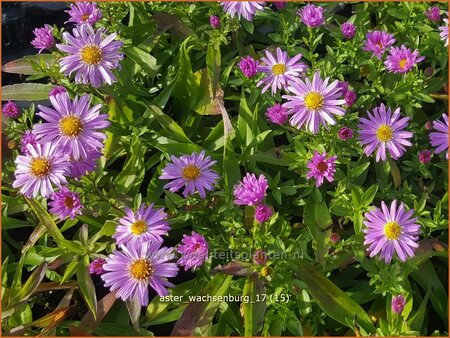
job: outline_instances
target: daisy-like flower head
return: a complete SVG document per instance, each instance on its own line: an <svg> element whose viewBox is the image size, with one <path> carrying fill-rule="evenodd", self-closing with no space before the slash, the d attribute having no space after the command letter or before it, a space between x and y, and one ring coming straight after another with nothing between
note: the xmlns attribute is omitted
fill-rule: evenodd
<svg viewBox="0 0 450 338"><path fill-rule="evenodd" d="M298 77L303 74L308 67L305 63L300 61L302 54L297 54L294 58L289 58L287 53L278 48L277 47L276 56L268 51L265 52L267 57L262 57L261 60L265 65L258 65L257 70L265 74L265 77L257 83L257 87L258 87L264 84L262 91L263 94L270 86L272 87L271 91L273 96L279 89L285 89L294 83L299 81Z"/></svg>
<svg viewBox="0 0 450 338"><path fill-rule="evenodd" d="M239 67L244 75L248 78L250 78L254 77L257 73L258 62L251 57L252 56L242 57L239 63Z"/></svg>
<svg viewBox="0 0 450 338"><path fill-rule="evenodd" d="M268 257L266 252L260 249L258 249L254 252L253 257L253 262L256 264L260 265L264 265L267 261Z"/></svg>
<svg viewBox="0 0 450 338"><path fill-rule="evenodd" d="M27 130L22 136L21 141L21 153L27 155L31 155L30 151L28 149L28 144L31 144L35 149L37 144L36 139L36 137L31 130Z"/></svg>
<svg viewBox="0 0 450 338"><path fill-rule="evenodd" d="M42 144L38 144L34 148L30 143L27 146L30 155L18 155L15 161L16 166L15 177L13 184L13 188L20 188L20 192L27 197L37 197L39 193L44 197L49 197L54 191L52 184L60 188L62 184L67 184L65 177L68 167L67 157L63 155L57 145L49 143Z"/></svg>
<svg viewBox="0 0 450 338"><path fill-rule="evenodd" d="M398 295L398 296L392 298L391 305L391 309L393 312L397 314L401 314L403 310L406 303L406 302L403 296L402 295Z"/></svg>
<svg viewBox="0 0 450 338"><path fill-rule="evenodd" d="M110 287L111 291L117 290L116 297L125 301L128 300L137 299L142 306L147 306L149 301L148 286L150 285L157 292L159 296L165 296L169 294L167 287L173 287L174 285L166 280L169 277L175 277L179 270L176 263L170 261L176 258L172 248L164 247L160 249L161 243L157 242L138 243L134 244L120 245L121 251L115 250L112 254L107 257L106 262L102 267L106 272L101 275L106 287Z"/></svg>
<svg viewBox="0 0 450 338"><path fill-rule="evenodd" d="M98 159L103 155L100 151L89 146L86 146L85 151L86 149L87 157L86 159L81 158L76 161L71 155L69 158L69 164L70 164L68 176L78 179L87 174L91 172L95 171L97 164Z"/></svg>
<svg viewBox="0 0 450 338"><path fill-rule="evenodd" d="M263 203L262 203L258 205L255 210L255 220L259 223L263 223L270 219L270 218L273 214L273 211L271 207Z"/></svg>
<svg viewBox="0 0 450 338"><path fill-rule="evenodd" d="M20 114L21 112L19 107L14 102L10 101L8 101L4 106L3 104L2 111L3 115L10 118L17 118Z"/></svg>
<svg viewBox="0 0 450 338"><path fill-rule="evenodd" d="M373 109L373 114L368 111L368 119L364 118L360 118L360 122L358 126L360 135L359 138L361 144L365 146L364 152L368 157L377 149L376 159L377 163L381 158L382 162L386 160L386 149L388 150L392 158L396 160L401 157L406 150L405 146L411 146L412 144L408 139L412 138L413 134L404 130L408 125L409 117L400 117L400 108L397 108L392 114L390 106L386 108L382 103L380 106Z"/></svg>
<svg viewBox="0 0 450 338"><path fill-rule="evenodd" d="M70 10L64 11L70 15L70 19L66 22L73 22L79 25L89 23L87 24L93 25L102 18L102 13L97 7L96 3L80 1L70 5Z"/></svg>
<svg viewBox="0 0 450 338"><path fill-rule="evenodd" d="M351 107L356 101L357 100L357 96L356 92L351 90L347 90L347 91L344 97L345 103L345 104L347 107Z"/></svg>
<svg viewBox="0 0 450 338"><path fill-rule="evenodd" d="M32 45L37 49L39 49L39 53L40 53L45 49L50 49L54 46L55 42L52 32L53 28L49 25L46 24L45 26L41 28L37 28L33 30L33 35L34 33L35 37L31 42Z"/></svg>
<svg viewBox="0 0 450 338"><path fill-rule="evenodd" d="M340 98L342 93L337 80L328 85L329 78L322 80L318 71L314 75L312 82L306 78L304 83L301 79L298 83L293 82L287 90L294 95L284 95L283 98L287 100L282 106L287 109L288 114L293 114L290 120L291 125L299 128L305 125L306 129L315 134L319 132L319 126L322 125L326 127L327 123L333 125L337 123L332 116L337 115L341 116L345 114L345 110L341 107L346 101Z"/></svg>
<svg viewBox="0 0 450 338"><path fill-rule="evenodd" d="M316 181L316 187L320 187L323 183L325 177L329 183L334 181L334 174L336 170L336 166L335 162L338 156L332 156L327 158L327 153L325 152L321 154L315 151L313 156L309 163L307 164L307 168L311 170L306 174L308 179L314 178Z"/></svg>
<svg viewBox="0 0 450 338"><path fill-rule="evenodd" d="M304 24L310 27L317 27L323 25L325 21L324 20L323 11L324 13L324 8L319 6L316 6L312 4L308 4L297 11L297 15L300 16L301 19Z"/></svg>
<svg viewBox="0 0 450 338"><path fill-rule="evenodd" d="M441 21L440 11L439 7L435 6L432 6L427 9L424 14L430 21L439 22Z"/></svg>
<svg viewBox="0 0 450 338"><path fill-rule="evenodd" d="M412 51L408 48L403 45L400 47L392 47L389 52L389 55L384 63L386 68L389 72L398 73L406 73L410 71L414 65L426 58L422 56L419 56L419 51L417 50Z"/></svg>
<svg viewBox="0 0 450 338"><path fill-rule="evenodd" d="M184 235L181 243L175 250L183 256L176 262L181 266L183 266L185 271L186 271L192 268L195 269L201 266L208 257L208 244L205 238L201 235L193 231L191 236Z"/></svg>
<svg viewBox="0 0 450 338"><path fill-rule="evenodd" d="M444 18L443 20L445 24L444 26L439 27L441 40L444 41L445 41L445 47L447 47L449 42L448 32L449 28L448 13L447 11L446 16L447 14L447 18Z"/></svg>
<svg viewBox="0 0 450 338"><path fill-rule="evenodd" d="M346 22L341 25L341 31L345 39L352 39L354 36L356 32L356 27L353 23L349 22Z"/></svg>
<svg viewBox="0 0 450 338"><path fill-rule="evenodd" d="M431 132L429 136L431 145L435 148L434 153L438 154L448 149L449 145L449 135L448 137L449 129L449 123L447 113L442 115L444 122L437 120L433 121L433 129L436 131ZM446 154L446 159L448 159L448 150Z"/></svg>
<svg viewBox="0 0 450 338"><path fill-rule="evenodd" d="M211 27L214 29L216 29L220 28L220 18L217 16L211 15L209 19Z"/></svg>
<svg viewBox="0 0 450 338"><path fill-rule="evenodd" d="M74 28L73 35L67 32L63 33L63 38L67 44L57 44L56 46L59 50L71 54L60 59L59 62L61 68L61 72L68 76L75 72L75 83L90 84L94 87L99 87L104 83L111 85L117 80L111 70L120 67L119 61L123 60L123 54L118 50L122 47L123 42L114 40L118 34L114 33L109 35L103 39L103 28L95 31L90 24L85 24Z"/></svg>
<svg viewBox="0 0 450 338"><path fill-rule="evenodd" d="M236 14L240 20L241 16L248 21L252 21L254 16L257 11L263 11L264 9L265 2L257 1L226 1L224 2L220 2L225 12L229 14L233 18Z"/></svg>
<svg viewBox="0 0 450 338"><path fill-rule="evenodd" d="M353 138L353 131L351 128L347 127L341 127L338 132L338 136L341 140L345 141L349 139Z"/></svg>
<svg viewBox="0 0 450 338"><path fill-rule="evenodd" d="M83 204L82 205L78 194L69 190L67 187L62 187L59 192L53 193L51 197L53 200L49 202L49 211L53 214L57 215L61 221L69 217L73 220L78 216L76 215L82 215Z"/></svg>
<svg viewBox="0 0 450 338"><path fill-rule="evenodd" d="M288 121L289 117L285 109L281 104L277 103L275 105L268 108L266 112L266 117L273 123L281 125L285 124Z"/></svg>
<svg viewBox="0 0 450 338"><path fill-rule="evenodd" d="M205 151L201 151L199 155L195 152L190 155L184 155L179 157L171 156L172 162L174 163L168 163L162 171L162 175L158 178L171 181L164 186L164 189L168 189L173 192L176 192L184 186L183 196L186 197L190 195L194 195L197 190L201 198L206 198L206 191L210 191L214 189L214 186L217 182L219 176L211 167L218 162L216 161L212 161L210 156L205 157Z"/></svg>
<svg viewBox="0 0 450 338"><path fill-rule="evenodd" d="M429 163L431 160L432 155L432 151L427 149L420 151L418 155L419 162L423 164Z"/></svg>
<svg viewBox="0 0 450 338"><path fill-rule="evenodd" d="M396 40L393 35L388 33L384 31L374 31L366 34L365 46L362 50L372 52L374 56L381 60L382 56L387 48L394 44Z"/></svg>
<svg viewBox="0 0 450 338"><path fill-rule="evenodd" d="M286 8L287 4L287 2L285 1L274 1L273 3L277 10L281 11L282 10Z"/></svg>
<svg viewBox="0 0 450 338"><path fill-rule="evenodd" d="M239 205L259 205L264 199L266 195L266 191L268 187L268 182L264 175L261 174L257 179L254 173L247 173L245 177L234 187L234 195L235 199L234 204Z"/></svg>
<svg viewBox="0 0 450 338"><path fill-rule="evenodd" d="M49 93L49 97L51 96L55 96L63 93L67 93L67 90L62 86L56 86L52 88Z"/></svg>
<svg viewBox="0 0 450 338"><path fill-rule="evenodd" d="M53 107L51 108L39 105L40 112L36 114L48 122L34 125L34 131L39 141L46 142L52 142L62 147L63 151L71 156L74 160L87 159L88 157L87 147L102 148L103 146L102 142L107 136L97 130L110 126L107 114L99 114L101 103L90 108L90 98L88 94L78 97L71 101L68 94L61 93L61 94L48 97Z"/></svg>
<svg viewBox="0 0 450 338"><path fill-rule="evenodd" d="M101 258L96 258L90 263L89 268L89 273L92 275L100 275L104 273L105 271L103 268L103 266L106 262L106 260Z"/></svg>
<svg viewBox="0 0 450 338"><path fill-rule="evenodd" d="M162 236L167 234L167 232L171 229L167 221L167 215L162 207L159 209L153 208L153 204L147 207L144 203L139 208L136 213L128 208L125 209L125 216L120 219L115 234L111 237L116 240L117 244L124 244L129 242L133 245L137 243L152 242L163 242Z"/></svg>
<svg viewBox="0 0 450 338"><path fill-rule="evenodd" d="M403 202L397 209L397 202L395 199L391 204L389 209L383 200L381 203L381 209L376 207L369 212L365 213L363 223L366 227L363 231L365 235L364 245L368 246L367 250L372 258L380 252L380 257L384 259L385 263L390 263L395 252L401 261L405 261L409 257L413 257L415 249L419 246L417 242L420 226L416 224L417 218L412 218L414 211L413 209L406 211Z"/></svg>

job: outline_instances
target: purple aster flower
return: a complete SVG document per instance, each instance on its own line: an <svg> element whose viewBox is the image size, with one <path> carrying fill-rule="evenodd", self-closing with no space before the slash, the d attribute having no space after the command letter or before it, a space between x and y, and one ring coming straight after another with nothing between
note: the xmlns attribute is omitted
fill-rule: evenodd
<svg viewBox="0 0 450 338"><path fill-rule="evenodd" d="M193 231L192 232L191 236L184 235L181 243L175 250L183 256L176 262L181 266L183 266L185 271L186 271L192 268L196 269L201 266L208 257L208 244L205 238L201 235Z"/></svg>
<svg viewBox="0 0 450 338"><path fill-rule="evenodd" d="M162 171L162 175L158 178L165 180L172 180L164 186L164 189L168 189L172 192L178 191L180 189L184 186L183 196L186 197L190 195L194 195L197 190L201 198L206 198L206 191L212 191L219 177L215 170L209 169L218 161L212 161L210 156L205 157L205 151L203 150L198 154L194 152L190 155L184 155L179 157L171 156L172 162L174 163L168 163Z"/></svg>
<svg viewBox="0 0 450 338"><path fill-rule="evenodd" d="M78 25L87 23L93 25L102 18L102 12L98 9L96 3L90 2L86 2L80 1L70 5L70 10L64 11L70 15L70 19L66 22L73 22Z"/></svg>
<svg viewBox="0 0 450 338"><path fill-rule="evenodd" d="M220 26L220 20L218 16L211 15L209 19L211 27L214 29L218 29Z"/></svg>
<svg viewBox="0 0 450 338"><path fill-rule="evenodd" d="M257 83L257 87L258 87L264 84L262 91L263 94L270 86L272 87L271 91L273 96L279 89L287 89L288 86L299 81L299 76L304 74L304 73L308 67L305 63L300 61L302 54L298 54L292 58L288 58L288 53L283 51L279 48L276 49L276 59L273 54L266 50L266 57L260 58L265 65L258 65L258 72L264 73L265 77Z"/></svg>
<svg viewBox="0 0 450 338"><path fill-rule="evenodd" d="M264 265L267 261L267 257L268 259L266 252L260 249L259 249L255 251L253 257L253 261L254 263L260 265Z"/></svg>
<svg viewBox="0 0 450 338"><path fill-rule="evenodd" d="M38 143L35 148L30 144L26 145L31 155L18 155L15 161L16 166L15 177L13 184L13 188L20 188L20 192L27 197L37 197L39 193L44 197L49 197L54 191L52 184L58 187L66 183L65 175L69 165L67 159L60 151L56 144L46 143L42 145Z"/></svg>
<svg viewBox="0 0 450 338"><path fill-rule="evenodd" d="M339 129L338 134L339 138L344 141L352 138L353 136L353 132L351 128L345 127L341 127L343 128Z"/></svg>
<svg viewBox="0 0 450 338"><path fill-rule="evenodd" d="M401 314L404 308L405 304L406 303L404 298L402 295L398 295L398 296L392 298L391 305L391 309L394 313L399 314Z"/></svg>
<svg viewBox="0 0 450 338"><path fill-rule="evenodd" d="M334 244L338 243L339 242L341 238L339 234L335 232L334 232L330 234L330 242Z"/></svg>
<svg viewBox="0 0 450 338"><path fill-rule="evenodd" d="M277 10L281 11L282 10L286 8L287 4L287 2L285 1L274 1L273 3Z"/></svg>
<svg viewBox="0 0 450 338"><path fill-rule="evenodd" d="M308 179L314 178L316 181L316 187L320 187L323 183L325 177L329 183L334 181L334 174L336 170L335 162L338 156L327 157L327 153L320 154L316 150L311 160L306 167L310 169L307 175Z"/></svg>
<svg viewBox="0 0 450 338"><path fill-rule="evenodd" d="M270 219L270 218L273 214L273 211L271 207L265 204L261 203L256 207L255 214L255 218L258 223L263 223Z"/></svg>
<svg viewBox="0 0 450 338"><path fill-rule="evenodd" d="M341 91L342 98L343 97L345 97L345 95L349 89L349 83L346 81L338 81L338 87Z"/></svg>
<svg viewBox="0 0 450 338"><path fill-rule="evenodd" d="M251 57L252 56L242 57L239 63L239 67L244 75L248 78L250 78L254 77L257 73L258 62Z"/></svg>
<svg viewBox="0 0 450 338"><path fill-rule="evenodd" d="M86 149L88 145L95 148L103 148L102 140L106 139L106 135L97 130L110 126L107 114L99 114L99 110L103 106L100 104L90 107L90 97L86 94L71 101L67 93L48 97L54 109L39 105L40 112L36 114L48 122L34 125L34 131L39 141L48 142L53 142L62 147L64 152L70 155L74 160L85 159L89 157Z"/></svg>
<svg viewBox="0 0 450 338"><path fill-rule="evenodd" d="M300 16L301 19L304 24L310 27L317 27L323 25L325 21L323 16L324 8L319 6L316 6L312 4L308 4L297 11L297 15Z"/></svg>
<svg viewBox="0 0 450 338"><path fill-rule="evenodd" d="M69 190L68 188L62 187L59 192L53 193L51 197L53 199L48 204L50 213L58 216L61 221L69 217L73 220L78 216L76 215L82 215L83 204L82 205L78 194Z"/></svg>
<svg viewBox="0 0 450 338"><path fill-rule="evenodd" d="M62 93L67 93L67 90L62 86L56 86L52 88L49 93L49 97L58 95Z"/></svg>
<svg viewBox="0 0 450 338"><path fill-rule="evenodd" d="M69 158L69 162L70 164L68 176L78 179L83 176L95 170L97 165L97 161L103 154L98 150L86 145L85 150L86 150L87 158L85 159L81 158L76 161L71 155Z"/></svg>
<svg viewBox="0 0 450 338"><path fill-rule="evenodd" d="M32 145L34 149L35 148L36 148L37 143L35 134L30 130L26 130L21 139L21 153L25 155L31 155L30 151L28 149L28 144Z"/></svg>
<svg viewBox="0 0 450 338"><path fill-rule="evenodd" d="M233 18L236 14L240 20L241 16L248 21L252 21L254 16L257 11L263 11L264 9L265 2L257 1L227 1L225 2L220 2L225 12L229 14Z"/></svg>
<svg viewBox="0 0 450 338"><path fill-rule="evenodd" d="M247 205L251 206L260 204L263 200L266 195L266 191L268 187L268 182L264 175L261 174L257 179L254 173L247 173L245 177L234 187L234 195L235 199L234 204L239 205Z"/></svg>
<svg viewBox="0 0 450 338"><path fill-rule="evenodd" d="M372 52L374 56L381 60L382 56L387 48L394 44L396 40L393 35L388 33L384 31L374 31L366 34L365 46L362 50Z"/></svg>
<svg viewBox="0 0 450 338"><path fill-rule="evenodd" d="M116 229L116 233L112 236L116 241L117 244L125 244L129 242L133 245L137 243L152 242L163 242L162 236L166 235L170 228L170 227L167 221L167 215L162 207L158 209L153 208L153 204L147 207L144 203L139 208L136 213L128 208L125 209L125 216L119 220L119 224Z"/></svg>
<svg viewBox="0 0 450 338"><path fill-rule="evenodd" d="M4 106L3 104L2 111L3 115L10 118L17 118L20 114L21 113L20 109L14 102L10 101L8 101Z"/></svg>
<svg viewBox="0 0 450 338"><path fill-rule="evenodd" d="M110 85L114 83L116 79L111 70L120 67L119 61L123 60L123 53L119 52L124 42L114 40L118 34L116 32L103 39L102 37L104 30L102 29L95 31L90 24L86 24L74 28L73 35L67 32L63 33L63 38L68 45L58 44L56 46L59 50L71 54L60 59L59 62L61 68L61 72L68 76L75 72L75 83L90 84L94 87L99 87L105 82Z"/></svg>
<svg viewBox="0 0 450 338"><path fill-rule="evenodd" d="M341 31L345 39L352 39L354 36L356 32L356 27L353 23L349 22L346 22L341 25Z"/></svg>
<svg viewBox="0 0 450 338"><path fill-rule="evenodd" d="M429 163L431 159L432 153L430 150L423 150L419 152L418 158L420 163L424 164Z"/></svg>
<svg viewBox="0 0 450 338"><path fill-rule="evenodd" d="M268 108L266 112L266 117L273 123L281 125L285 124L288 120L288 118L289 118L285 109L281 104L277 103L273 106Z"/></svg>
<svg viewBox="0 0 450 338"><path fill-rule="evenodd" d="M105 270L103 268L103 266L106 262L106 260L101 258L96 258L90 263L89 268L89 273L92 275L100 275L104 273L105 273Z"/></svg>
<svg viewBox="0 0 450 338"><path fill-rule="evenodd" d="M386 67L389 72L398 73L406 73L410 71L414 65L421 61L425 59L425 57L419 55L418 49L413 51L415 52L411 52L411 50L403 45L400 47L392 47L389 52L389 55L384 63Z"/></svg>
<svg viewBox="0 0 450 338"><path fill-rule="evenodd" d="M282 105L288 110L288 114L293 114L290 120L291 125L299 128L305 125L306 129L315 134L318 133L320 124L326 127L327 122L332 125L337 124L332 115L337 115L341 116L345 114L345 109L339 106L344 104L345 100L339 99L341 96L341 90L338 86L338 80L328 84L329 78L322 80L318 71L314 75L312 82L306 78L304 83L301 79L298 83L292 83L288 90L294 95L284 95L283 98L289 101Z"/></svg>
<svg viewBox="0 0 450 338"><path fill-rule="evenodd" d="M445 24L444 26L439 27L441 40L444 41L445 41L445 47L449 46L448 45L449 40L448 35L449 24L448 17L448 12L446 13L447 17L448 18L444 18L443 20Z"/></svg>
<svg viewBox="0 0 450 338"><path fill-rule="evenodd" d="M408 125L409 117L405 117L401 118L400 113L400 108L396 109L392 115L391 108L381 104L380 106L373 109L373 115L368 111L368 119L364 118L360 118L360 122L358 126L360 135L359 139L364 146L365 144L364 153L369 156L378 148L376 156L376 161L382 160L386 161L386 147L392 158L396 160L401 157L406 150L404 147L413 145L407 140L413 137L413 133L404 130Z"/></svg>
<svg viewBox="0 0 450 338"><path fill-rule="evenodd" d="M427 9L424 14L430 21L439 22L441 21L440 10L437 6L432 6Z"/></svg>
<svg viewBox="0 0 450 338"><path fill-rule="evenodd" d="M414 250L419 246L417 242L420 226L416 224L417 218L411 218L414 212L413 209L406 211L403 202L397 209L397 202L395 199L391 204L390 211L383 200L381 203L381 209L376 207L364 215L365 218L363 222L367 228L363 230L365 237L364 245L368 246L367 250L372 258L380 252L380 257L384 259L385 263L390 263L393 257L394 250L401 261L405 261L408 257L414 256Z"/></svg>
<svg viewBox="0 0 450 338"><path fill-rule="evenodd" d="M37 28L33 30L33 35L34 33L35 37L31 42L32 45L37 49L39 49L39 53L40 53L45 49L49 50L54 46L55 42L52 32L53 28L49 25L46 24L45 26L41 28Z"/></svg>
<svg viewBox="0 0 450 338"><path fill-rule="evenodd" d="M172 248L164 247L160 249L161 243L159 242L138 243L134 244L120 245L121 251L116 250L107 258L103 268L106 272L101 275L106 287L110 287L111 291L117 290L116 297L125 300L137 299L142 306L147 306L149 301L148 284L157 292L159 296L165 296L169 294L167 287L173 287L174 285L167 281L167 277L175 277L179 270L176 263L168 262L176 258Z"/></svg>
<svg viewBox="0 0 450 338"><path fill-rule="evenodd" d="M354 106L353 105L357 99L357 95L355 91L349 90L348 90L345 95L344 99L345 101L345 105L348 107Z"/></svg>
<svg viewBox="0 0 450 338"><path fill-rule="evenodd" d="M444 122L437 120L433 121L433 129L436 131L431 132L429 136L431 145L436 148L434 151L437 155L438 154L448 149L449 145L449 126L448 117L447 113L442 115ZM446 154L446 159L448 159L448 150Z"/></svg>

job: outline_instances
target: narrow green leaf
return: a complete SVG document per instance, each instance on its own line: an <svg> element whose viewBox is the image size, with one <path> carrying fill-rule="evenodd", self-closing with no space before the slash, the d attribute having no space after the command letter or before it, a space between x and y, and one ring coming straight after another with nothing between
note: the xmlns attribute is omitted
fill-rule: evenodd
<svg viewBox="0 0 450 338"><path fill-rule="evenodd" d="M77 277L77 281L79 289L88 307L92 313L96 320L97 308L97 301L95 289L91 276L88 270L89 264L89 260L88 256L84 256L79 265L78 264Z"/></svg>
<svg viewBox="0 0 450 338"><path fill-rule="evenodd" d="M41 222L46 228L50 235L56 240L64 240L64 237L59 229L56 224L48 213L36 199L29 199L24 197L26 201Z"/></svg>
<svg viewBox="0 0 450 338"><path fill-rule="evenodd" d="M16 84L4 86L2 88L2 100L7 101L7 100L16 101L40 101L47 100L49 92L52 88L51 85L36 83L24 83L20 84Z"/></svg>
<svg viewBox="0 0 450 338"><path fill-rule="evenodd" d="M262 325L264 321L264 316L266 309L266 302L262 300L262 295L265 294L265 288L261 281L258 280L258 276L255 272L254 274L248 276L246 281L244 285L243 293L243 297L249 297L249 301L243 302L241 306L243 307L244 319L244 335L248 337L254 336L262 329Z"/></svg>

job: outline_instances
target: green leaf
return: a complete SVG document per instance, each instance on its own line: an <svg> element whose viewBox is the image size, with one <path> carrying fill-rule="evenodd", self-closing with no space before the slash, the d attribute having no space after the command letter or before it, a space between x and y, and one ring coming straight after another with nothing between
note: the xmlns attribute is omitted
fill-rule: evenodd
<svg viewBox="0 0 450 338"><path fill-rule="evenodd" d="M367 168L369 167L370 163L371 162L366 162L352 169L350 173L350 178L356 178L362 175Z"/></svg>
<svg viewBox="0 0 450 338"><path fill-rule="evenodd" d="M431 293L431 289L428 289L428 290L420 305L418 309L412 317L407 321L409 325L412 330L421 331L427 310L427 306L426 306Z"/></svg>
<svg viewBox="0 0 450 338"><path fill-rule="evenodd" d="M140 66L142 70L146 72L151 78L155 78L158 74L158 70L157 61L150 53L140 48L133 46L131 46L123 49L126 56L133 60L134 62Z"/></svg>
<svg viewBox="0 0 450 338"><path fill-rule="evenodd" d="M218 87L220 75L221 65L221 55L220 44L209 44L207 51L206 60L207 72L211 82L212 93L216 93Z"/></svg>
<svg viewBox="0 0 450 338"><path fill-rule="evenodd" d="M242 89L240 102L239 109L238 122L237 120L238 127L238 131L242 142L241 147L244 149L250 144L256 131L253 130L253 112L249 108L246 100L245 93L245 89Z"/></svg>
<svg viewBox="0 0 450 338"><path fill-rule="evenodd" d="M53 59L53 54L36 54L32 55L25 56L19 59L11 61L2 66L2 71L8 73L28 75L33 75L40 74L32 65L32 63L40 64L42 60L48 67Z"/></svg>
<svg viewBox="0 0 450 338"><path fill-rule="evenodd" d="M56 240L64 240L64 237L59 229L53 220L47 212L42 206L36 199L31 199L24 197L26 201L29 205L40 221L44 225L51 236Z"/></svg>
<svg viewBox="0 0 450 338"><path fill-rule="evenodd" d="M7 101L9 100L14 101L42 101L48 99L48 95L52 87L51 85L36 83L23 83L21 84L8 85L2 87L2 100Z"/></svg>
<svg viewBox="0 0 450 338"><path fill-rule="evenodd" d="M89 263L89 258L86 254L83 258L78 266L77 275L77 281L79 289L88 307L92 313L95 320L97 312L97 301L95 289L91 276L88 271Z"/></svg>
<svg viewBox="0 0 450 338"><path fill-rule="evenodd" d="M38 268L35 269L26 282L17 294L13 298L10 302L13 303L26 300L30 297L33 292L39 285L44 277L48 267L48 263L44 261L44 262L40 264Z"/></svg>
<svg viewBox="0 0 450 338"><path fill-rule="evenodd" d="M224 148L223 159L223 174L225 190L228 191L229 195L230 195L233 189L234 184L235 184L239 181L241 177L238 161L232 145L231 138L227 138L226 145Z"/></svg>
<svg viewBox="0 0 450 338"><path fill-rule="evenodd" d="M400 186L401 182L401 175L400 170L395 161L391 159L389 159L390 170L392 178L393 178L394 186L396 188L398 188Z"/></svg>
<svg viewBox="0 0 450 338"><path fill-rule="evenodd" d="M244 316L244 335L248 337L255 336L262 329L262 325L264 321L264 316L266 309L266 302L262 300L262 295L265 294L265 288L262 282L258 278L258 274L255 273L248 276L246 281L244 285L243 293L243 297L248 297L250 301L246 301L242 303L243 310Z"/></svg>
<svg viewBox="0 0 450 338"><path fill-rule="evenodd" d="M364 206L369 206L372 202L373 201L378 190L378 185L376 184L374 184L365 191L361 199L361 205Z"/></svg>

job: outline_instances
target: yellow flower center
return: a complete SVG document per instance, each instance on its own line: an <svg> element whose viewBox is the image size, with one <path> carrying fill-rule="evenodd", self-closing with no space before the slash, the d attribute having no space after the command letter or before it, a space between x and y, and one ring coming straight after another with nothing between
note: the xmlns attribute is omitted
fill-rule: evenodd
<svg viewBox="0 0 450 338"><path fill-rule="evenodd" d="M274 66L273 64L272 71L273 75L281 75L285 73L286 71L286 66L283 64L275 64Z"/></svg>
<svg viewBox="0 0 450 338"><path fill-rule="evenodd" d="M201 172L199 168L197 166L193 165L187 165L182 171L182 177L186 180L194 180L198 178L201 174Z"/></svg>
<svg viewBox="0 0 450 338"><path fill-rule="evenodd" d="M71 115L65 117L60 120L59 124L60 132L65 136L71 137L75 137L79 135L82 131L83 129L83 125L81 119L75 116Z"/></svg>
<svg viewBox="0 0 450 338"><path fill-rule="evenodd" d="M72 209L74 205L74 201L75 202L71 196L66 196L68 197L65 197L64 201L64 205L68 208Z"/></svg>
<svg viewBox="0 0 450 338"><path fill-rule="evenodd" d="M393 130L389 125L383 124L377 129L376 133L376 137L382 142L387 142L392 139L393 135Z"/></svg>
<svg viewBox="0 0 450 338"><path fill-rule="evenodd" d="M316 110L322 108L323 104L324 98L320 93L316 92L311 92L307 94L304 99L305 106L310 110Z"/></svg>
<svg viewBox="0 0 450 338"><path fill-rule="evenodd" d="M383 230L386 238L390 240L394 240L398 239L401 233L401 229L400 225L396 222L395 221L391 221L387 223L386 223Z"/></svg>
<svg viewBox="0 0 450 338"><path fill-rule="evenodd" d="M93 45L85 45L81 50L81 58L83 62L89 65L95 65L99 64L102 60L102 53L101 49L97 46Z"/></svg>
<svg viewBox="0 0 450 338"><path fill-rule="evenodd" d="M399 62L399 67L403 69L406 67L407 59L401 59Z"/></svg>
<svg viewBox="0 0 450 338"><path fill-rule="evenodd" d="M326 163L322 161L323 162L318 163L317 168L321 173L324 173L328 168L328 167L327 163Z"/></svg>
<svg viewBox="0 0 450 338"><path fill-rule="evenodd" d="M33 175L39 178L41 178L45 176L50 172L51 168L50 162L47 159L39 157L34 159L33 160L31 164L31 171Z"/></svg>
<svg viewBox="0 0 450 338"><path fill-rule="evenodd" d="M82 16L81 19L81 20L85 22L89 19L89 15L87 14L86 14Z"/></svg>
<svg viewBox="0 0 450 338"><path fill-rule="evenodd" d="M143 220L138 220L132 224L131 227L131 232L135 235L140 235L147 231L147 223Z"/></svg>
<svg viewBox="0 0 450 338"><path fill-rule="evenodd" d="M140 281L143 281L147 279L153 274L154 270L154 269L151 264L147 260L143 259L139 259L131 263L129 267L129 272L131 273L132 277Z"/></svg>

